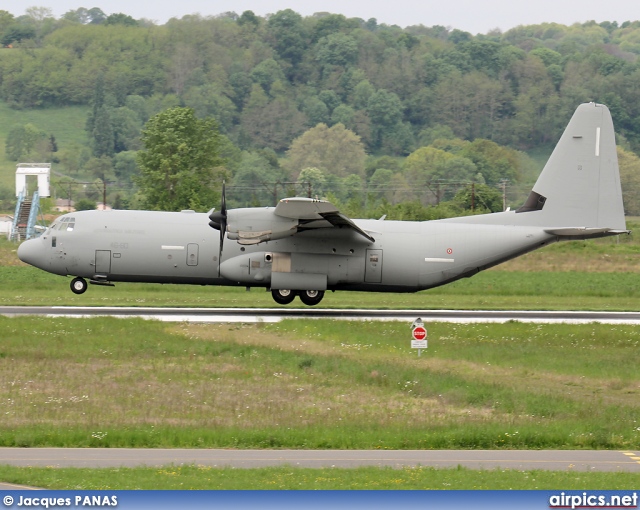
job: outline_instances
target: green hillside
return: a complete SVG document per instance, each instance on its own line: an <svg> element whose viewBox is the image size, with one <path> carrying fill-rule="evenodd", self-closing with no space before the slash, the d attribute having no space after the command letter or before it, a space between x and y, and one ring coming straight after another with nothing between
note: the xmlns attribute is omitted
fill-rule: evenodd
<svg viewBox="0 0 640 510"><path fill-rule="evenodd" d="M609 105L618 135L626 213L640 215L640 105L637 88L640 77L640 22L622 20L571 24L544 23L475 35L453 28L417 25L403 28L326 12L304 17L290 8L262 18L249 11L206 17L191 15L159 25L121 13L107 16L99 9L78 8L57 19L47 9L31 10L20 18L0 9L0 185L7 187L16 160L55 161L57 171L81 181L101 179L114 183L107 199L121 208L144 204L144 190L136 190L132 183L140 172L135 154L143 148L142 129L152 117L172 107L191 107L199 119L214 118L223 137L218 150L226 162L209 181L217 185L225 177L231 206L272 205L277 183L298 182L298 188L280 186L275 195L306 192L330 198L351 215L425 220L467 211L468 205L455 197L472 183L489 187L481 201L487 211L502 205L502 187L506 181L507 206L520 206L544 160L579 103L594 101ZM73 199L96 198L83 196L78 185ZM451 203L447 208L429 209L443 202ZM45 143L53 135L58 149Z"/></svg>
<svg viewBox="0 0 640 510"><path fill-rule="evenodd" d="M4 101L0 101L0 187L7 187L12 190L14 189L16 161L9 161L6 157L5 149L6 137L13 127L31 123L46 133L55 137L59 150L63 149L73 143L81 145L86 143L86 133L84 129L89 108L85 106L66 106L43 109L12 109Z"/></svg>

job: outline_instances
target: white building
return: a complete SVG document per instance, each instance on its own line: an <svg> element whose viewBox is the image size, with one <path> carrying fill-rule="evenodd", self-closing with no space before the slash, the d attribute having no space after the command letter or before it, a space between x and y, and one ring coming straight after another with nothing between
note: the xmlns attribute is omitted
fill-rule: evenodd
<svg viewBox="0 0 640 510"><path fill-rule="evenodd" d="M13 222L13 216L5 215L0 215L0 235L5 235L9 237L11 233Z"/></svg>

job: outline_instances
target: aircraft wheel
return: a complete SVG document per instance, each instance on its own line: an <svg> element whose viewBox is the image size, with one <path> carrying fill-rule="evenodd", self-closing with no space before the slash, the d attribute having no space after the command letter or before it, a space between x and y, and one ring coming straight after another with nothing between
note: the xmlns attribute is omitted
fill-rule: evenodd
<svg viewBox="0 0 640 510"><path fill-rule="evenodd" d="M301 300L304 304L309 306L313 306L319 303L323 299L324 295L324 291L312 290L308 290L300 292L299 296Z"/></svg>
<svg viewBox="0 0 640 510"><path fill-rule="evenodd" d="M88 286L86 280L80 277L75 277L71 282L70 287L72 292L76 294L82 294L86 291Z"/></svg>
<svg viewBox="0 0 640 510"><path fill-rule="evenodd" d="M279 304L286 305L292 302L296 295L294 291L287 289L276 289L271 291L273 299Z"/></svg>

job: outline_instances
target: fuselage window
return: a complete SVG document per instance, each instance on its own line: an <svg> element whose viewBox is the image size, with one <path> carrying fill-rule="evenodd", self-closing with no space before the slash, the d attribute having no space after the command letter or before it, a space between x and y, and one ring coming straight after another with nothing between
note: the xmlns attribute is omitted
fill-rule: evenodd
<svg viewBox="0 0 640 510"><path fill-rule="evenodd" d="M54 247L55 248L57 244L57 239L54 235L52 238L52 247Z"/></svg>

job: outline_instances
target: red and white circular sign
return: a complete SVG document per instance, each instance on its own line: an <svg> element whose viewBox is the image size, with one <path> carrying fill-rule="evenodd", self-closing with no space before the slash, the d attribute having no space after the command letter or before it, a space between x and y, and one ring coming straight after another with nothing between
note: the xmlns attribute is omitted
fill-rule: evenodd
<svg viewBox="0 0 640 510"><path fill-rule="evenodd" d="M423 340L427 337L427 332L425 328L421 326L418 326L412 330L412 335L415 340Z"/></svg>

